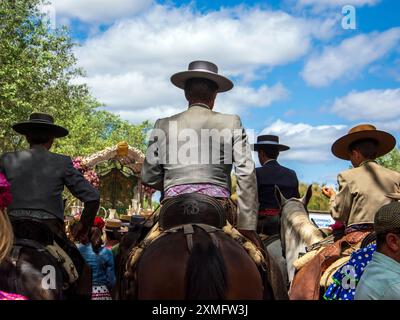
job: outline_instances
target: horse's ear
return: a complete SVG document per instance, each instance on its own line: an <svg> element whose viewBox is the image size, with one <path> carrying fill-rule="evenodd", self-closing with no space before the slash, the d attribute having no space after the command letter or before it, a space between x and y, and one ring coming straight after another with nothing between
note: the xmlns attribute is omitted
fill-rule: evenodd
<svg viewBox="0 0 400 320"><path fill-rule="evenodd" d="M312 196L312 189L313 185L312 184L308 186L306 193L302 199L303 204L304 202L305 207L307 207L310 200Z"/></svg>
<svg viewBox="0 0 400 320"><path fill-rule="evenodd" d="M275 186L275 196L280 207L284 207L283 206L287 201L288 200L284 197L279 188L276 184Z"/></svg>

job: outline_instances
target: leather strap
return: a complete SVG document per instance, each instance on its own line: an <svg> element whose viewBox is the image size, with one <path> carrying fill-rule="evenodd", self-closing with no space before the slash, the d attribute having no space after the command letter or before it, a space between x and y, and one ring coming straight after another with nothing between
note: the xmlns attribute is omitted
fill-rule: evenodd
<svg viewBox="0 0 400 320"><path fill-rule="evenodd" d="M184 225L183 228L184 234L186 237L187 245L190 253L193 247L193 238L194 230L192 225L188 224L189 225Z"/></svg>
<svg viewBox="0 0 400 320"><path fill-rule="evenodd" d="M10 255L11 261L14 266L13 279L15 290L15 292L20 292L18 282L18 274L17 265L20 255L21 250L23 247L18 245L14 245Z"/></svg>

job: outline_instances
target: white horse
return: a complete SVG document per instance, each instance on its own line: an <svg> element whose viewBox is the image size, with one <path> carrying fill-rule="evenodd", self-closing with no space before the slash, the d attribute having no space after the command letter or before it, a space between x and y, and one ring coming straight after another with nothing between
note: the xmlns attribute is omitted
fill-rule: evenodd
<svg viewBox="0 0 400 320"><path fill-rule="evenodd" d="M304 197L300 199L295 198L287 199L284 197L277 186L275 186L275 194L281 209L281 227L280 231L282 247L282 250L285 255L289 283L293 280L295 269L293 264L299 257L299 253L305 253L307 247L324 239L322 232L310 220L307 210L307 206L312 195L312 185L310 185Z"/></svg>

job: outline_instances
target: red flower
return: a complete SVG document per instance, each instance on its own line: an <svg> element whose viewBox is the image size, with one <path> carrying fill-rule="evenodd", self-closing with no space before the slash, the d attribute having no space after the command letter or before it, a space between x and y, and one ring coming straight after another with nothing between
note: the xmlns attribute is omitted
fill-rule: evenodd
<svg viewBox="0 0 400 320"><path fill-rule="evenodd" d="M345 226L341 221L337 220L336 219L335 223L329 226L332 230L340 230L344 228L345 228Z"/></svg>
<svg viewBox="0 0 400 320"><path fill-rule="evenodd" d="M101 230L104 228L105 224L105 222L101 217L97 216L96 215L94 222L94 224L93 225Z"/></svg>

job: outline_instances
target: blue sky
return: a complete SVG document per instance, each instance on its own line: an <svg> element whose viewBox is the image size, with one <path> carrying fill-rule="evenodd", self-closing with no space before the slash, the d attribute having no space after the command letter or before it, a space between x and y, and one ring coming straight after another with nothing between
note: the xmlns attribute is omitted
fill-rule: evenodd
<svg viewBox="0 0 400 320"><path fill-rule="evenodd" d="M186 69L190 61L199 59L210 60L219 65L220 72L235 80L235 89L222 95L217 99L216 111L240 114L251 139L261 132L278 134L292 149L281 154L281 162L296 170L301 181L335 184L337 172L349 168L349 163L334 158L330 153L330 145L352 126L361 123L373 123L380 129L387 130L399 138L400 112L400 2L395 0L316 0L252 1L224 0L205 1L165 0L54 0L53 4L57 14L57 24L68 24L75 40L81 45L76 51L79 65L87 71L87 77L79 80L88 83L94 95L105 104L105 108L134 123L149 119L153 121L183 110L185 105L182 92L171 85L168 79L172 73ZM342 7L346 4L354 4L356 16L356 30L342 29Z"/></svg>

